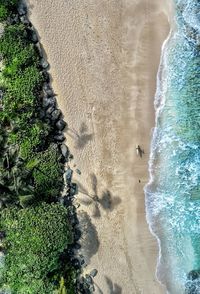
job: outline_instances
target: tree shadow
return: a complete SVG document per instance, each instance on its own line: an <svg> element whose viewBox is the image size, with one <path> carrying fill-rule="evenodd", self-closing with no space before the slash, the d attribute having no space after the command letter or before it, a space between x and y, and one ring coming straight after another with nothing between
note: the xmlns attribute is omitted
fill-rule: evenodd
<svg viewBox="0 0 200 294"><path fill-rule="evenodd" d="M122 287L117 284L118 283L113 283L111 279L109 277L105 276L106 282L109 288L109 293L112 294L121 294L122 292Z"/></svg>
<svg viewBox="0 0 200 294"><path fill-rule="evenodd" d="M101 209L102 209L108 212L112 212L117 205L121 203L121 199L119 197L113 196L112 196L111 192L107 189L102 192L100 196L98 193L98 181L96 176L93 172L90 176L92 193L90 194L87 190L81 183L77 182L78 188L79 193L80 193L86 196L83 200L79 198L79 201L85 205L93 205L93 217L97 218L101 217Z"/></svg>
<svg viewBox="0 0 200 294"><path fill-rule="evenodd" d="M80 211L78 214L79 224L82 234L80 241L82 254L84 255L85 260L87 264L90 262L91 257L97 253L100 243L98 238L98 234L95 226L92 224L91 219L87 213L83 211Z"/></svg>
<svg viewBox="0 0 200 294"><path fill-rule="evenodd" d="M93 136L93 134L92 133L88 133L88 128L87 126L83 121L78 132L72 128L68 128L68 133L71 138L75 141L75 148L78 149L83 149L88 142L92 140Z"/></svg>

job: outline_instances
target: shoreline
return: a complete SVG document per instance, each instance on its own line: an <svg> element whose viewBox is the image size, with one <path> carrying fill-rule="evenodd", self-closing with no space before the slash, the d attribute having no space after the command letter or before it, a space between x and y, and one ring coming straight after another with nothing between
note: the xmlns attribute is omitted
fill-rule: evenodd
<svg viewBox="0 0 200 294"><path fill-rule="evenodd" d="M162 73L162 68L164 61L164 56L166 48L171 37L174 32L174 30L171 24L171 28L169 34L167 38L164 42L162 46L161 53L160 64L158 69L157 80L157 87L155 96L154 101L154 105L158 105L159 103L159 106L155 106L155 126L152 135L151 145L150 147L149 168L149 182L145 185L144 189L145 197L146 219L151 233L155 238L157 240L159 253L158 255L156 269L156 277L158 282L164 287L166 287L166 284L162 283L161 279L159 277L159 272L160 262L162 257L161 250L161 242L159 236L155 233L155 229L153 227L152 222L150 219L150 208L148 202L148 198L147 191L149 186L150 188L152 184L153 185L155 178L153 173L153 169L155 158L154 153L155 155L154 145L155 147L157 121L159 117L159 112L163 106L164 105L160 106L162 98L157 99L160 95L160 91L161 87L163 74Z"/></svg>
<svg viewBox="0 0 200 294"><path fill-rule="evenodd" d="M31 16L31 21L38 31L49 60L51 67L50 71L53 78L53 87L58 94L58 103L69 125L70 130L67 134L68 145L74 157L71 164L81 171L81 176L77 173L74 178L79 185L79 193L78 200L81 204L80 211L89 218L90 232L93 238L85 236L88 269L96 267L99 273L95 279L97 286L106 294L110 289L132 293L134 287L134 293L148 293L149 288L155 293L163 293L163 289L158 285L154 278L157 249L156 243L149 231L146 221L143 190L143 186L147 181L147 164L150 139L150 130L153 125L153 99L155 87L155 78L160 57L159 49L164 38L168 31L168 26L166 18L166 10L155 0L151 4L147 1L128 3L126 8L122 0L120 8L117 1L109 4L104 1L102 5L87 2L67 3L62 2L59 6L56 2L43 4L36 0L30 0ZM135 151L136 144L140 144L145 150L145 156L141 159L136 156ZM89 197L98 196L99 202ZM157 56L155 60L151 61L152 54ZM154 36L155 32L159 32L158 36Z"/></svg>

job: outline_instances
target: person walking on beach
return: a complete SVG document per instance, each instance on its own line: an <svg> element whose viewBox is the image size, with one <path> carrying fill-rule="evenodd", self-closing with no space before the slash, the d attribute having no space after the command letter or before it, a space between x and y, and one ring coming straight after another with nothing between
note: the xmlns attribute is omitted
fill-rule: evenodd
<svg viewBox="0 0 200 294"><path fill-rule="evenodd" d="M143 153L144 155L144 150L141 149L140 145L137 145L136 149L137 155L138 155L142 158Z"/></svg>

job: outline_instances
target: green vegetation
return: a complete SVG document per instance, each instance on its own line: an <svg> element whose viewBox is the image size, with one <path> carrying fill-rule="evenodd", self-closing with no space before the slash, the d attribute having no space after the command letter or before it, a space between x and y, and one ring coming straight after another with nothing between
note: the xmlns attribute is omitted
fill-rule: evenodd
<svg viewBox="0 0 200 294"><path fill-rule="evenodd" d="M14 293L42 293L51 293L49 289L53 290L52 281L54 276L59 275L60 270L59 255L71 241L70 226L68 222L68 214L66 208L58 204L44 204L37 207L26 209L10 208L12 209L4 209L1 213L1 230L6 231L7 233L4 246L8 250L8 254L6 255L5 266L1 283L6 287L7 285L12 289Z"/></svg>
<svg viewBox="0 0 200 294"><path fill-rule="evenodd" d="M73 234L68 215L69 208L64 207L59 201L63 187L64 160L59 148L53 137L54 133L54 127L45 115L41 116L39 111L45 111L42 105L43 95L43 88L45 73L40 64L40 58L36 47L31 40L32 28L26 26L19 21L13 23L6 20L17 13L18 0L0 0L0 22L4 22L4 32L0 40L0 56L3 63L0 69L0 209L0 230L6 234L2 244L5 252L5 263L0 275L0 288L10 290L12 294L74 294L77 274L66 256L66 250L73 240Z"/></svg>

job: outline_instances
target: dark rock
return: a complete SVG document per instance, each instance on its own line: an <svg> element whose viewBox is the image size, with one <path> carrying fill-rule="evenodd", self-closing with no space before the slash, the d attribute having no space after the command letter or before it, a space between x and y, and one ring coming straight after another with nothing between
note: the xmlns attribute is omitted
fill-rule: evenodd
<svg viewBox="0 0 200 294"><path fill-rule="evenodd" d="M47 83L44 83L43 86L44 91L48 90L50 87L51 86Z"/></svg>
<svg viewBox="0 0 200 294"><path fill-rule="evenodd" d="M200 271L194 270L193 270L189 272L187 276L188 280L192 280L192 281L196 279L200 278Z"/></svg>
<svg viewBox="0 0 200 294"><path fill-rule="evenodd" d="M57 129L61 131L64 130L64 129L66 126L67 125L65 121L61 119L62 120L59 120L56 124Z"/></svg>
<svg viewBox="0 0 200 294"><path fill-rule="evenodd" d="M43 107L46 108L53 106L54 108L56 105L56 101L55 97L52 97L48 98L44 98L43 101Z"/></svg>
<svg viewBox="0 0 200 294"><path fill-rule="evenodd" d="M40 61L40 63L43 69L47 69L49 66L49 64L43 57Z"/></svg>
<svg viewBox="0 0 200 294"><path fill-rule="evenodd" d="M27 16L25 15L24 15L20 17L20 20L23 24L29 26L27 25L31 25L31 24Z"/></svg>
<svg viewBox="0 0 200 294"><path fill-rule="evenodd" d="M50 97L54 95L53 91L49 83L45 83L43 86L43 89L46 95L46 96Z"/></svg>
<svg viewBox="0 0 200 294"><path fill-rule="evenodd" d="M33 43L37 43L39 41L38 38L37 34L34 32L33 31L31 38L31 39Z"/></svg>
<svg viewBox="0 0 200 294"><path fill-rule="evenodd" d="M46 71L42 71L42 75L43 75L45 81L48 83L50 82L50 76L48 72Z"/></svg>
<svg viewBox="0 0 200 294"><path fill-rule="evenodd" d="M5 231L0 231L0 239L2 239L6 237L6 235Z"/></svg>
<svg viewBox="0 0 200 294"><path fill-rule="evenodd" d="M95 288L94 285L90 285L90 289L89 287L90 292L95 292Z"/></svg>
<svg viewBox="0 0 200 294"><path fill-rule="evenodd" d="M7 23L12 25L18 23L19 23L19 15L17 14L15 15L13 15L7 18Z"/></svg>
<svg viewBox="0 0 200 294"><path fill-rule="evenodd" d="M43 119L45 116L45 111L43 109L39 109L39 114L38 115L40 119Z"/></svg>
<svg viewBox="0 0 200 294"><path fill-rule="evenodd" d="M65 139L65 138L64 134L57 134L59 135L55 135L54 138L55 140L59 142L63 142Z"/></svg>
<svg viewBox="0 0 200 294"><path fill-rule="evenodd" d="M75 242L79 240L81 238L81 234L82 235L80 230L79 229L75 229L74 232L74 240Z"/></svg>
<svg viewBox="0 0 200 294"><path fill-rule="evenodd" d="M72 160L73 160L74 156L71 154L69 154L69 159Z"/></svg>
<svg viewBox="0 0 200 294"><path fill-rule="evenodd" d="M21 2L18 6L17 10L19 15L21 16L26 14L27 13L27 9L24 3Z"/></svg>
<svg viewBox="0 0 200 294"><path fill-rule="evenodd" d="M91 276L86 274L85 279L87 283L91 285L92 283L93 285L93 281Z"/></svg>
<svg viewBox="0 0 200 294"><path fill-rule="evenodd" d="M69 207L71 204L71 199L67 196L62 197L60 199L60 203L67 207Z"/></svg>
<svg viewBox="0 0 200 294"><path fill-rule="evenodd" d="M53 90L50 88L48 89L46 89L45 92L46 96L49 97L53 96L54 94Z"/></svg>
<svg viewBox="0 0 200 294"><path fill-rule="evenodd" d="M10 26L11 25L15 24L15 21L13 17L9 17L7 18L7 22Z"/></svg>
<svg viewBox="0 0 200 294"><path fill-rule="evenodd" d="M77 250L81 249L81 245L79 243L75 243L74 248Z"/></svg>
<svg viewBox="0 0 200 294"><path fill-rule="evenodd" d="M53 111L51 115L52 122L53 121L57 121L61 115L61 110L57 109Z"/></svg>
<svg viewBox="0 0 200 294"><path fill-rule="evenodd" d="M40 57L42 58L44 54L43 51L42 47L41 47L40 43L37 43L36 46L36 48Z"/></svg>
<svg viewBox="0 0 200 294"><path fill-rule="evenodd" d="M78 169L76 169L77 174L81 175L81 171Z"/></svg>
<svg viewBox="0 0 200 294"><path fill-rule="evenodd" d="M80 263L78 259L74 259L73 258L72 263L75 268L79 268L80 267Z"/></svg>
<svg viewBox="0 0 200 294"><path fill-rule="evenodd" d="M68 147L64 144L63 143L60 147L61 152L64 157L67 158L69 153Z"/></svg>
<svg viewBox="0 0 200 294"><path fill-rule="evenodd" d="M68 168L65 173L66 181L69 185L70 184L72 179L73 172L72 169Z"/></svg>
<svg viewBox="0 0 200 294"><path fill-rule="evenodd" d="M53 106L55 105L51 106L46 110L46 114L49 115L55 110L55 106Z"/></svg>
<svg viewBox="0 0 200 294"><path fill-rule="evenodd" d="M90 272L90 276L95 277L97 275L98 271L95 269L94 269Z"/></svg>
<svg viewBox="0 0 200 294"><path fill-rule="evenodd" d="M77 184L76 183L72 183L71 186L70 191L70 195L73 196L77 194L77 189L78 191Z"/></svg>

